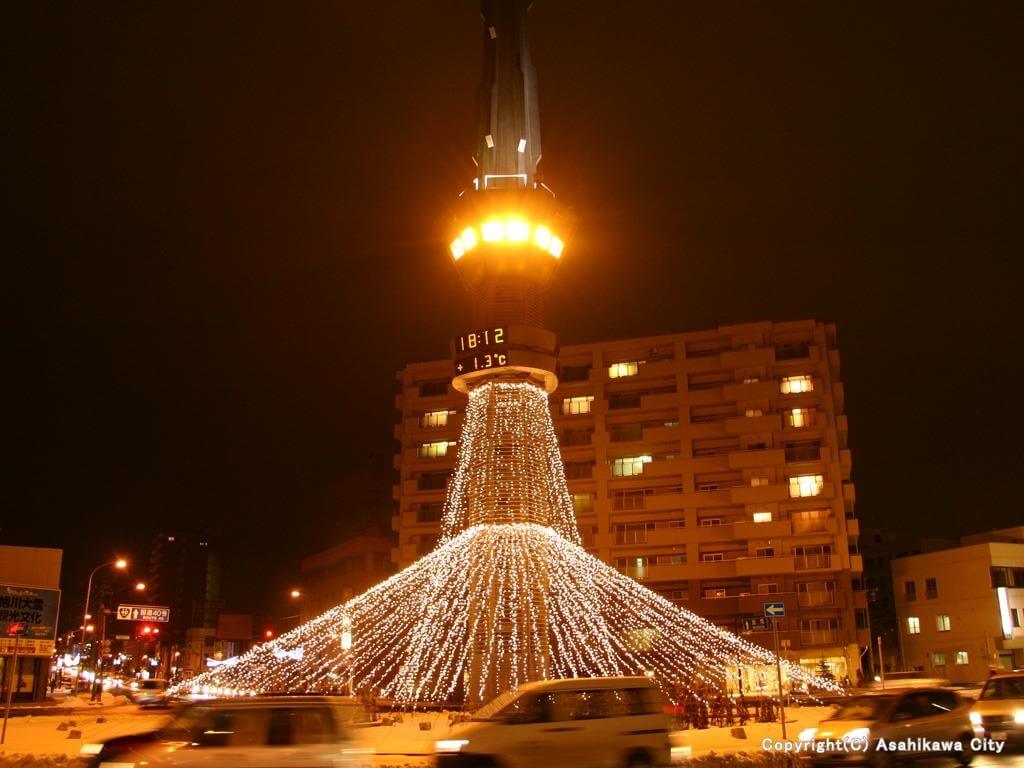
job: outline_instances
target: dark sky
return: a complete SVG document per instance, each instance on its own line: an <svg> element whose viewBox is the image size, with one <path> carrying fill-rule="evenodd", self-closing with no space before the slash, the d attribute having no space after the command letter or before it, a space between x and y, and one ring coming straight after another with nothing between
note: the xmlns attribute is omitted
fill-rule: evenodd
<svg viewBox="0 0 1024 768"><path fill-rule="evenodd" d="M29 4L5 24L4 186L17 198L7 216L8 446L0 541L65 548L67 600L79 600L84 570L116 550L141 558L152 533L210 523L225 532L231 607L258 607L295 577L299 557L372 520L368 479L392 451L393 371L406 362L442 357L469 313L434 222L468 181L481 32L475 0L436 2L173 2ZM550 293L547 318L564 343L700 329L737 321L815 317L838 323L860 517L935 536L1020 523L1020 410L1019 273L1010 265L1021 257L1024 7L1020 3L626 2L538 0L531 15L532 48L540 79L546 179L582 219Z"/></svg>

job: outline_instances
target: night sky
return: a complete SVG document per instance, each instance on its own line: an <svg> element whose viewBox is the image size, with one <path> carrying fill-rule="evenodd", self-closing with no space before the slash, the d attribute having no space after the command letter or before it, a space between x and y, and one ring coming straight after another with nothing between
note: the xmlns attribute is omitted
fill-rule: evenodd
<svg viewBox="0 0 1024 768"><path fill-rule="evenodd" d="M394 371L405 363L446 356L448 338L464 328L469 310L435 223L469 180L482 33L476 2L176 2L27 4L5 24L4 176L15 203L6 212L7 446L0 542L65 548L65 600L80 601L85 570L116 551L142 559L153 533L212 524L225 536L228 608L259 610L294 581L300 557L388 514L378 492L392 453ZM702 329L739 321L816 318L837 322L860 518L926 535L950 535L1020 523L1020 364L1019 278L1024 74L1021 3L621 2L538 0L531 14L532 50L540 81L545 179L582 219L549 294L547 320L566 343Z"/></svg>

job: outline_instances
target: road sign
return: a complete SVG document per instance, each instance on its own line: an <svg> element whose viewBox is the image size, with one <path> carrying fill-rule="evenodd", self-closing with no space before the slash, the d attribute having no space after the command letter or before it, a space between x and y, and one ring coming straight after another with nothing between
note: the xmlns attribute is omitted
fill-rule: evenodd
<svg viewBox="0 0 1024 768"><path fill-rule="evenodd" d="M7 636L10 637L22 636L26 633L27 627L24 622L12 622L8 624L7 631Z"/></svg>
<svg viewBox="0 0 1024 768"><path fill-rule="evenodd" d="M117 619L124 621L136 621L159 622L165 623L169 621L170 608L165 606L137 605L119 605L117 609Z"/></svg>
<svg viewBox="0 0 1024 768"><path fill-rule="evenodd" d="M781 600L776 602L767 602L763 603L764 615L769 618L775 618L784 617L786 613L784 604Z"/></svg>

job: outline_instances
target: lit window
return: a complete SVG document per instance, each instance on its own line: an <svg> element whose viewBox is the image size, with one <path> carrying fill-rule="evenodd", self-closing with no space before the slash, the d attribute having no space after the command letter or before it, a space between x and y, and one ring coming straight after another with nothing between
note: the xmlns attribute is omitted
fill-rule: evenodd
<svg viewBox="0 0 1024 768"><path fill-rule="evenodd" d="M813 378L809 375L797 375L783 377L780 382L780 391L784 394L795 394L813 391Z"/></svg>
<svg viewBox="0 0 1024 768"><path fill-rule="evenodd" d="M750 483L751 487L756 487L763 486L771 484L770 483L769 479L764 477L755 476L750 478Z"/></svg>
<svg viewBox="0 0 1024 768"><path fill-rule="evenodd" d="M639 362L621 362L610 365L608 369L608 374L609 378L616 378L634 376L638 374L638 370Z"/></svg>
<svg viewBox="0 0 1024 768"><path fill-rule="evenodd" d="M420 458L432 458L445 456L450 448L455 446L455 441L436 441L432 442L424 443L419 446L418 454Z"/></svg>
<svg viewBox="0 0 1024 768"><path fill-rule="evenodd" d="M574 510L577 514L592 511L593 507L594 496L589 493L580 493L578 494L573 494L572 499Z"/></svg>
<svg viewBox="0 0 1024 768"><path fill-rule="evenodd" d="M493 220L483 222L482 229L483 240L487 242L499 242L503 240L505 235L505 227L503 221Z"/></svg>
<svg viewBox="0 0 1024 768"><path fill-rule="evenodd" d="M758 523L764 523L772 521L772 511L758 511L753 513L753 522Z"/></svg>
<svg viewBox="0 0 1024 768"><path fill-rule="evenodd" d="M534 243L542 249L547 250L550 246L553 235L551 231L548 227L539 224L534 231Z"/></svg>
<svg viewBox="0 0 1024 768"><path fill-rule="evenodd" d="M920 634L920 622L919 617L914 617L912 616L907 618L907 633L913 635Z"/></svg>
<svg viewBox="0 0 1024 768"><path fill-rule="evenodd" d="M821 495L824 489L823 475L802 475L800 476L794 476L789 478L789 493L791 498L811 497Z"/></svg>
<svg viewBox="0 0 1024 768"><path fill-rule="evenodd" d="M760 381L759 377L753 376L749 376L744 378L742 383L746 384L750 384L757 383Z"/></svg>
<svg viewBox="0 0 1024 768"><path fill-rule="evenodd" d="M813 425L814 413L813 409L803 408L794 408L789 411L788 416L789 425L796 428L801 428Z"/></svg>
<svg viewBox="0 0 1024 768"><path fill-rule="evenodd" d="M517 147L519 153L525 153L527 144L527 139L521 138L518 144L518 149Z"/></svg>
<svg viewBox="0 0 1024 768"><path fill-rule="evenodd" d="M591 412L594 395L565 398L562 402L562 411L563 415L579 415L586 414Z"/></svg>
<svg viewBox="0 0 1024 768"><path fill-rule="evenodd" d="M934 652L932 655L932 660L933 666L945 666L947 662L945 653L941 652Z"/></svg>
<svg viewBox="0 0 1024 768"><path fill-rule="evenodd" d="M746 417L749 418L759 417L763 416L763 409L746 409L745 414Z"/></svg>
<svg viewBox="0 0 1024 768"><path fill-rule="evenodd" d="M936 617L936 623L937 631L942 632L947 632L951 630L950 617L948 614L938 614Z"/></svg>
<svg viewBox="0 0 1024 768"><path fill-rule="evenodd" d="M967 650L959 650L955 652L955 664L960 665L965 665L969 664L969 656Z"/></svg>
<svg viewBox="0 0 1024 768"><path fill-rule="evenodd" d="M632 476L642 474L644 465L652 461L652 455L641 455L639 456L627 457L616 459L612 462L612 473L616 476Z"/></svg>
<svg viewBox="0 0 1024 768"><path fill-rule="evenodd" d="M454 413L454 411L444 410L423 413L420 417L419 422L420 428L425 428L442 427L447 426L449 415Z"/></svg>

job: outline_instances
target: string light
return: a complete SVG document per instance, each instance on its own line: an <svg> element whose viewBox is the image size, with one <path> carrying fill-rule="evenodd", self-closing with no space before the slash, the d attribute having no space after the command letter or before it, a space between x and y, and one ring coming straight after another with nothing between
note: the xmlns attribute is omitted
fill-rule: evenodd
<svg viewBox="0 0 1024 768"><path fill-rule="evenodd" d="M680 687L695 691L728 689L741 672L768 675L776 659L771 653L670 602L581 549L545 391L522 381L489 381L471 390L454 475L449 487L438 548L379 585L303 625L175 688L178 692L211 695L253 695L257 693L342 692L351 680L355 688L408 706L463 697L478 704L522 682L547 678L648 674L661 682L670 696ZM839 692L842 688L784 660L783 668L791 683Z"/></svg>

